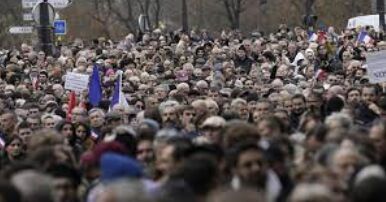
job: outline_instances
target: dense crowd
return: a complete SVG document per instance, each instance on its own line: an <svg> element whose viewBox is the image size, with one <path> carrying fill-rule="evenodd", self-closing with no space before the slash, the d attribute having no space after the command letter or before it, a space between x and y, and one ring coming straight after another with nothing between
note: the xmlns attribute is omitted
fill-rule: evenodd
<svg viewBox="0 0 386 202"><path fill-rule="evenodd" d="M137 36L130 34L118 43L102 37L89 42L77 39L72 44L62 44L53 56L35 50L28 44L22 44L20 49L0 51L0 150L0 202L152 202L231 202L235 201L252 202L382 202L386 200L386 119L386 84L369 84L366 56L376 49L379 38L372 27L336 32L332 26L324 31L311 32L300 27L290 28L281 24L278 31L270 34L258 32L247 34L237 31L225 30L216 38L206 31L194 30L188 33L157 30ZM65 88L66 75L71 72L90 76L90 88L80 92L72 92ZM359 36L364 33L371 37L372 41L362 41Z"/></svg>

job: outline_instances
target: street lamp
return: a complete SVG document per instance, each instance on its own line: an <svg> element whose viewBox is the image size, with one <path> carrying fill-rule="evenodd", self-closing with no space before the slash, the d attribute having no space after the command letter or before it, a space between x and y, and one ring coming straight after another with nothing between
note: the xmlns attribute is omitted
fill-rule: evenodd
<svg viewBox="0 0 386 202"><path fill-rule="evenodd" d="M38 31L38 35L40 43L40 47L43 52L47 55L52 55L54 46L53 42L54 40L53 25L55 17L55 12L54 7L47 1L49 0L44 0L44 1L36 5L32 12L35 21L38 25L37 27Z"/></svg>
<svg viewBox="0 0 386 202"><path fill-rule="evenodd" d="M377 11L379 15L379 24L383 31L385 31L386 30L385 23L385 4L384 0L377 0L376 3L377 7Z"/></svg>

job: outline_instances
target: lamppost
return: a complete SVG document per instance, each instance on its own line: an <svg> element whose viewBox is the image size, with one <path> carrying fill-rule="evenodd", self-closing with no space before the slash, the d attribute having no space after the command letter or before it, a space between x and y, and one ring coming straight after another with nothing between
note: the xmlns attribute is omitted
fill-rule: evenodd
<svg viewBox="0 0 386 202"><path fill-rule="evenodd" d="M188 28L189 30L188 25L188 15L187 0L182 0L182 31L187 33L189 31Z"/></svg>
<svg viewBox="0 0 386 202"><path fill-rule="evenodd" d="M377 12L379 15L379 22L380 26L384 32L386 30L385 23L385 4L384 0L377 0L376 2Z"/></svg>
<svg viewBox="0 0 386 202"><path fill-rule="evenodd" d="M38 24L37 28L38 32L39 44L41 50L45 52L46 55L52 55L54 46L53 41L54 41L53 24L55 13L53 6L49 3L48 4L48 0L44 0L44 1L38 4L32 11L36 22Z"/></svg>

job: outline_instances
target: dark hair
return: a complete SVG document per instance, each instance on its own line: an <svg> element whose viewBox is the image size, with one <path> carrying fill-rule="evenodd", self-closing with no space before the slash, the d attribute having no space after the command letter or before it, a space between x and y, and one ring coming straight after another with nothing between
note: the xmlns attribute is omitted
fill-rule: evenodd
<svg viewBox="0 0 386 202"><path fill-rule="evenodd" d="M180 161L188 156L193 148L193 144L191 140L187 138L183 137L174 137L167 140L167 145L170 145L174 147L173 151L172 156L175 161Z"/></svg>
<svg viewBox="0 0 386 202"><path fill-rule="evenodd" d="M349 88L346 92L346 98L348 98L348 94L353 91L358 91L360 95L361 93L361 92L358 88L353 87Z"/></svg>
<svg viewBox="0 0 386 202"><path fill-rule="evenodd" d="M218 169L216 163L213 159L203 156L195 156L185 160L182 164L176 171L171 174L170 179L173 180L183 180L192 190L195 194L199 195L204 196L210 192L214 188L215 184L218 174Z"/></svg>
<svg viewBox="0 0 386 202"><path fill-rule="evenodd" d="M77 188L80 185L81 181L81 176L79 172L74 168L68 165L64 164L56 164L51 166L45 171L49 174L55 178L63 178L70 179L72 183L73 188Z"/></svg>
<svg viewBox="0 0 386 202"><path fill-rule="evenodd" d="M262 154L264 154L264 150L256 143L254 143L249 141L245 141L238 144L237 144L230 149L227 158L228 165L230 168L234 168L237 166L239 159L240 156L247 151L251 151L252 150Z"/></svg>
<svg viewBox="0 0 386 202"><path fill-rule="evenodd" d="M292 100L297 99L301 99L305 102L303 103L306 103L306 99L304 95L302 94L296 94L290 99Z"/></svg>
<svg viewBox="0 0 386 202"><path fill-rule="evenodd" d="M0 197L2 200L0 201L9 202L21 202L22 200L22 196L20 192L12 185L13 184L2 180L1 182L0 180Z"/></svg>
<svg viewBox="0 0 386 202"><path fill-rule="evenodd" d="M384 200L385 195L386 191L386 179L377 177L368 177L370 178L365 179L357 184L353 189L351 193L351 198L353 202L383 202Z"/></svg>
<svg viewBox="0 0 386 202"><path fill-rule="evenodd" d="M85 138L84 140L88 138L91 134L91 130L88 124L80 122L78 123L76 123L74 127L75 133L75 137L76 135L76 129L81 126L84 127L86 134Z"/></svg>
<svg viewBox="0 0 386 202"><path fill-rule="evenodd" d="M18 130L23 129L30 128L30 127L28 123L29 122L23 121L18 125Z"/></svg>

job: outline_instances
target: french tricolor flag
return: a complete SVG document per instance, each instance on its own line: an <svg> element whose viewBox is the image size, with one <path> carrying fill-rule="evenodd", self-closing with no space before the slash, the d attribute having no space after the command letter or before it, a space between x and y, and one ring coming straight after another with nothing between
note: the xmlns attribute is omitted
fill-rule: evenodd
<svg viewBox="0 0 386 202"><path fill-rule="evenodd" d="M366 31L361 31L358 36L358 42L361 43L367 44L372 42L373 40L368 34Z"/></svg>
<svg viewBox="0 0 386 202"><path fill-rule="evenodd" d="M4 149L6 144L5 140L1 137L0 138L0 149Z"/></svg>
<svg viewBox="0 0 386 202"><path fill-rule="evenodd" d="M308 33L309 39L308 37L309 42L314 42L318 40L318 35L314 32L310 32Z"/></svg>

